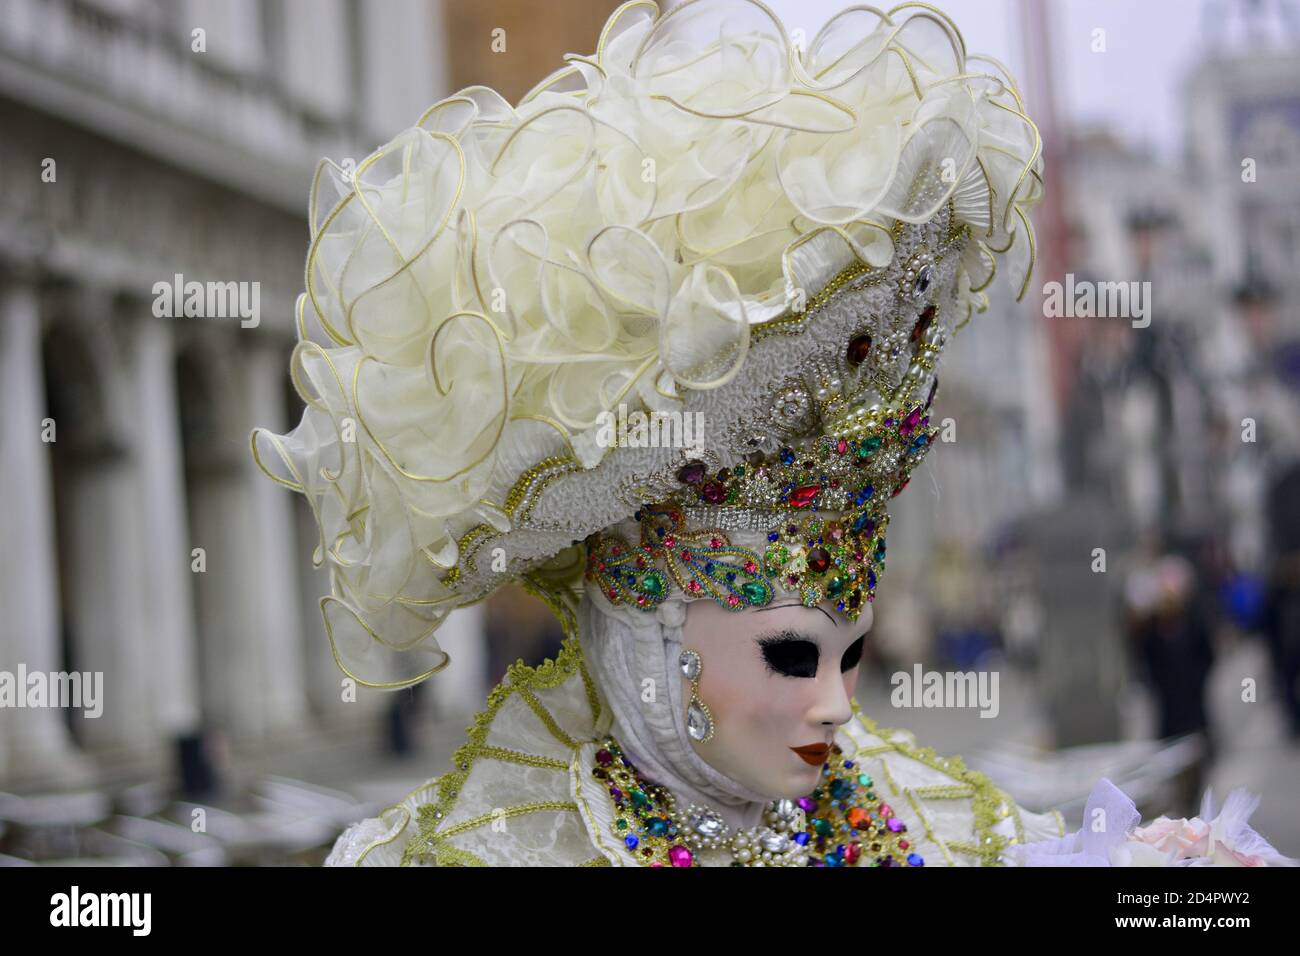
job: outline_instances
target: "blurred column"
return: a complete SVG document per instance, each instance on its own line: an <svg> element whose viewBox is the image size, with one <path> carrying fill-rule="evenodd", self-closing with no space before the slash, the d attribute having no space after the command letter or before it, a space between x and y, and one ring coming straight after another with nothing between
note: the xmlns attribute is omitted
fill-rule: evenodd
<svg viewBox="0 0 1300 956"><path fill-rule="evenodd" d="M449 655L450 663L445 673L430 678L429 682L439 719L448 720L461 719L471 716L484 708L488 692L488 657L485 604L481 603L451 612L434 635L441 649Z"/></svg>
<svg viewBox="0 0 1300 956"><path fill-rule="evenodd" d="M147 610L145 640L149 653L155 713L161 730L172 738L195 731L199 721L190 545L186 518L183 467L176 387L172 320L154 319L144 303L131 303L143 318L133 321L134 341L127 353L132 357L131 382L134 389L134 412L138 426L134 434L142 524L142 544L138 564L138 580ZM124 314L120 320L124 326L133 320Z"/></svg>
<svg viewBox="0 0 1300 956"><path fill-rule="evenodd" d="M21 662L28 671L48 672L60 669L58 592L48 446L41 439L41 419L46 415L38 301L35 289L21 280L0 278L0 377L4 398L0 405L0 487L5 495L0 520L0 669L14 673ZM0 709L0 779L8 780L31 776L70 781L85 777L88 763L76 752L61 713L53 709L4 709Z"/></svg>
<svg viewBox="0 0 1300 956"><path fill-rule="evenodd" d="M151 599L140 591L140 571L146 548L143 530L145 504L136 494L139 461L135 453L139 425L130 398L129 370L121 358L129 350L124 329L116 325L108 291L94 286L81 286L57 293L50 304L67 328L66 346L84 347L99 409L86 408L75 422L58 422L61 457L66 463L66 495L59 501L60 538L69 590L63 603L72 640L72 667L81 672L103 673L103 710L98 718L73 717L82 740L110 763L157 756L158 730L155 720L151 654L146 637ZM73 446L63 448L66 436L74 439Z"/></svg>
<svg viewBox="0 0 1300 956"><path fill-rule="evenodd" d="M255 464L245 444L244 484L250 499L251 527L246 550L249 588L246 597L258 630L260 670L264 676L263 691L268 722L274 727L301 724L307 714L301 641L302 626L298 569L309 565L310 555L298 554L292 492L266 478ZM283 350L258 340L244 353L246 420L280 433L286 430L283 378L287 362Z"/></svg>

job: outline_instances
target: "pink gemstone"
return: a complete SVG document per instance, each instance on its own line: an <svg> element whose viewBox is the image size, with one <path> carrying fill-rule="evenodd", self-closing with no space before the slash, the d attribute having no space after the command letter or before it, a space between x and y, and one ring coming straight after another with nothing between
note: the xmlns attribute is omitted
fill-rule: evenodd
<svg viewBox="0 0 1300 956"><path fill-rule="evenodd" d="M848 448L847 440L841 438L837 443L836 447L837 453L842 455L846 453Z"/></svg>
<svg viewBox="0 0 1300 956"><path fill-rule="evenodd" d="M698 592L701 586L697 580L692 580L688 582L688 589L694 592Z"/></svg>
<svg viewBox="0 0 1300 956"><path fill-rule="evenodd" d="M756 570L756 565L751 561L746 561L744 565L744 570L749 573L754 573Z"/></svg>
<svg viewBox="0 0 1300 956"><path fill-rule="evenodd" d="M722 540L714 536L711 540L711 547L715 548L721 548L723 545Z"/></svg>
<svg viewBox="0 0 1300 956"><path fill-rule="evenodd" d="M730 595L727 600L728 604L733 607L740 605L740 599L735 595Z"/></svg>
<svg viewBox="0 0 1300 956"><path fill-rule="evenodd" d="M677 867L690 867L693 861L693 857L690 850L684 846L679 844L672 846L669 850L669 857L671 865Z"/></svg>
<svg viewBox="0 0 1300 956"><path fill-rule="evenodd" d="M663 541L664 546L669 547L673 547L675 543L675 538L671 535L664 538Z"/></svg>

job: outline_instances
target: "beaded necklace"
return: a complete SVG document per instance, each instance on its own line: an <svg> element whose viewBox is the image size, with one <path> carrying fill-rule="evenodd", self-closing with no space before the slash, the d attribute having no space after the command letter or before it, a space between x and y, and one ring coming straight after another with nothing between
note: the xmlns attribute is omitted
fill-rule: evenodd
<svg viewBox="0 0 1300 956"><path fill-rule="evenodd" d="M906 825L878 795L872 779L835 745L821 771L822 780L812 793L797 800L776 800L765 809L763 825L733 834L716 811L691 805L682 810L670 790L643 778L612 737L606 737L597 751L592 774L604 784L616 814L610 830L644 866L698 867L700 851L729 850L733 866L924 866L924 859L910 847Z"/></svg>

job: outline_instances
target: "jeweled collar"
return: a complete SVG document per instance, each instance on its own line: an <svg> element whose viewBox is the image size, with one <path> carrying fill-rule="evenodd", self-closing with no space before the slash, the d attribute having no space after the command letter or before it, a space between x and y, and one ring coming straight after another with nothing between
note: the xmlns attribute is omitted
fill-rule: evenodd
<svg viewBox="0 0 1300 956"><path fill-rule="evenodd" d="M906 825L877 794L872 778L845 756L839 744L833 744L830 757L821 769L822 781L812 793L795 801L778 799L766 808L763 825L733 834L715 811L692 806L680 807L669 789L643 778L613 738L606 736L596 754L591 774L602 783L615 814L609 829L643 866L698 866L701 852L723 849L730 853L733 866L924 866L924 859L911 848Z"/></svg>

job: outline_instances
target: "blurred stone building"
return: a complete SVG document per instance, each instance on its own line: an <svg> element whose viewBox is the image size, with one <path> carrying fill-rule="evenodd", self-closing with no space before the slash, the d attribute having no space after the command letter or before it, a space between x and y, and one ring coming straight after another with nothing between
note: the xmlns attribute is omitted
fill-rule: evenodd
<svg viewBox="0 0 1300 956"><path fill-rule="evenodd" d="M0 33L0 481L5 500L0 515L0 671L103 671L106 701L99 719L56 709L0 709L0 790L167 777L181 742L214 728L242 751L272 753L300 742L374 730L389 698L363 689L358 704L345 704L317 605L329 582L309 565L318 533L305 501L262 477L249 456L248 433L254 424L284 431L297 422L302 406L287 377L308 238L307 201L314 166L323 157L357 160L417 120L433 102L461 85L490 82L516 98L570 50L590 52L613 2L574 2L559 19L545 3L401 0L5 0ZM158 318L156 283L257 284L258 315ZM437 693L456 711L481 706L484 691L480 617L467 611L445 633L459 676Z"/></svg>

